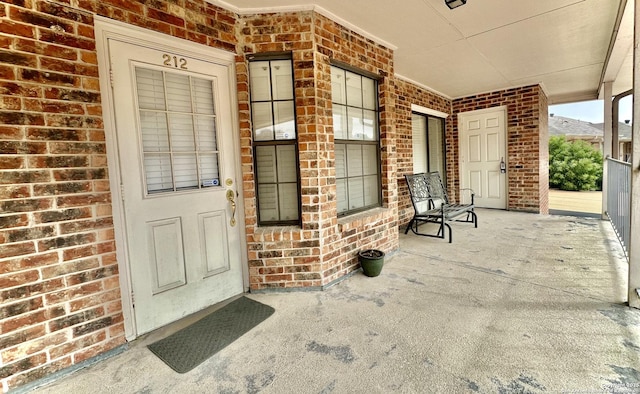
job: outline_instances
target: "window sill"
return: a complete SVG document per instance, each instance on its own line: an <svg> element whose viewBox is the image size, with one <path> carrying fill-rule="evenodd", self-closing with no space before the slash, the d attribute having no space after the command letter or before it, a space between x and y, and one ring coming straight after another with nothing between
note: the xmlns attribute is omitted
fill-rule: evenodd
<svg viewBox="0 0 640 394"><path fill-rule="evenodd" d="M338 219L338 228L341 232L352 228L361 227L365 222L367 226L375 226L380 222L385 220L386 216L391 212L389 208L377 207L366 211L343 217Z"/></svg>
<svg viewBox="0 0 640 394"><path fill-rule="evenodd" d="M282 226L272 225L267 226L257 226L254 231L255 234L267 233L271 234L277 232L286 232L299 231L301 230L300 226L294 225L286 225Z"/></svg>

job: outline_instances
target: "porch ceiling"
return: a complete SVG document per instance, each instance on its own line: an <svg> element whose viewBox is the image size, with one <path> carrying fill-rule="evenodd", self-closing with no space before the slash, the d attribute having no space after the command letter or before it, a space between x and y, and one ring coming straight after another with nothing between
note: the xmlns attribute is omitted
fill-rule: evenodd
<svg viewBox="0 0 640 394"><path fill-rule="evenodd" d="M550 104L598 98L601 82L605 80L614 81L614 94L631 89L631 79L633 31L633 1L628 1L626 16L618 12L625 0L468 0L467 4L453 10L448 9L443 0L404 0L400 2L390 2L386 0L310 0L208 0L241 14L258 12L314 9L369 37L396 47L395 70L397 75L416 82L451 98L455 98L517 86L541 83L549 96Z"/></svg>

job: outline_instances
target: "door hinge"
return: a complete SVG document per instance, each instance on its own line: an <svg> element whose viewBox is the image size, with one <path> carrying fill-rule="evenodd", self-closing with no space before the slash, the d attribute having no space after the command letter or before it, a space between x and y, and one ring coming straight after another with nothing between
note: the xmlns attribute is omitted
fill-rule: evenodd
<svg viewBox="0 0 640 394"><path fill-rule="evenodd" d="M135 292L131 291L131 299L132 307L135 308L135 298L134 293Z"/></svg>
<svg viewBox="0 0 640 394"><path fill-rule="evenodd" d="M121 200L124 202L125 197L124 194L125 193L124 186L123 184L120 184L120 190L121 196Z"/></svg>
<svg viewBox="0 0 640 394"><path fill-rule="evenodd" d="M109 75L110 85L112 89L114 86L114 79L113 70L111 67L109 70Z"/></svg>

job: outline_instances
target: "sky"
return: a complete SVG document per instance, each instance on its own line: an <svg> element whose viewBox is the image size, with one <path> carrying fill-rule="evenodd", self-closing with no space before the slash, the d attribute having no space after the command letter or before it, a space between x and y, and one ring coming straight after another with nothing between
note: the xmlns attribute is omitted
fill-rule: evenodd
<svg viewBox="0 0 640 394"><path fill-rule="evenodd" d="M555 105L549 106L549 113L556 115L575 119L593 123L603 123L604 115L604 105L602 100L595 100L593 101L588 101L575 103ZM630 95L620 100L619 121L623 122L628 119L632 120L632 96Z"/></svg>

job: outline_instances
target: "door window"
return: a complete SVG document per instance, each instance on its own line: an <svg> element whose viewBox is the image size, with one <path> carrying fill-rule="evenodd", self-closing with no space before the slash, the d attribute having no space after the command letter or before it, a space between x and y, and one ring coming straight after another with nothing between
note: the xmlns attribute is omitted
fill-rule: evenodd
<svg viewBox="0 0 640 394"><path fill-rule="evenodd" d="M139 67L135 67L136 84L136 93L141 132L143 164L147 194L172 192L218 186L220 177L219 170L215 105L214 100L214 80L170 72Z"/></svg>

